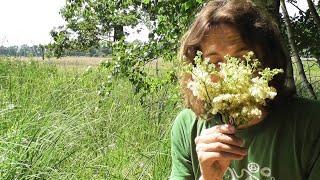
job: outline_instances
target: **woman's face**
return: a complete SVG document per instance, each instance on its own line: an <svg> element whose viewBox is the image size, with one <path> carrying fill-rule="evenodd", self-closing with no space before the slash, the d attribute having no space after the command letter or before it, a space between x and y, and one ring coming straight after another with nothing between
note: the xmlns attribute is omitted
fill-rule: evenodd
<svg viewBox="0 0 320 180"><path fill-rule="evenodd" d="M209 58L211 63L218 65L219 62L224 62L224 56L228 55L239 58L246 54L250 51L248 47L243 41L238 31L234 26L227 24L222 24L210 29L206 34L200 44L200 50L202 51L204 59L205 58Z"/></svg>

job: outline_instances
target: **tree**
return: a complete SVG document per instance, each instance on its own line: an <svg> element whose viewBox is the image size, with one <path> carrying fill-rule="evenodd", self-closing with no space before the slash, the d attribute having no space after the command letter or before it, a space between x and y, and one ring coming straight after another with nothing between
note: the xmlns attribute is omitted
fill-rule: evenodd
<svg viewBox="0 0 320 180"><path fill-rule="evenodd" d="M315 6L313 2L311 1L313 0L307 0L307 1L309 8L310 11L312 15L315 22L316 23L319 30L320 32L320 19L319 14L318 14Z"/></svg>
<svg viewBox="0 0 320 180"><path fill-rule="evenodd" d="M297 62L298 68L298 72L301 79L307 90L311 96L315 99L317 99L317 97L315 93L311 84L309 83L305 74L302 62L298 53L296 45L293 38L291 24L290 25L290 20L286 7L285 2L284 0L280 0L281 3L281 7L284 15L287 32L289 43L291 47L293 54Z"/></svg>
<svg viewBox="0 0 320 180"><path fill-rule="evenodd" d="M299 54L308 57L312 56L312 57L316 58L317 62L320 67L320 33L319 28L312 17L312 15L310 9L306 10L305 12L300 9L296 4L296 1L291 0L287 1L292 4L294 6L299 10L299 14L294 16L295 17L290 17L293 38L295 40ZM282 28L282 33L286 35L286 30L284 25ZM285 37L287 42L289 41L288 40L285 35L284 37ZM318 7L315 7L319 9L319 4L318 2ZM284 20L283 22L280 24L284 24Z"/></svg>
<svg viewBox="0 0 320 180"><path fill-rule="evenodd" d="M66 22L66 26L61 26L51 31L51 35L54 40L54 44L51 46L57 56L61 56L64 50L69 49L87 49L93 47L97 47L99 42L104 41L108 41L113 39L115 42L125 37L124 26L128 26L135 27L138 23L139 11L137 11L140 3L135 2L131 0L83 0L77 1L71 0L67 0L65 5L60 13Z"/></svg>

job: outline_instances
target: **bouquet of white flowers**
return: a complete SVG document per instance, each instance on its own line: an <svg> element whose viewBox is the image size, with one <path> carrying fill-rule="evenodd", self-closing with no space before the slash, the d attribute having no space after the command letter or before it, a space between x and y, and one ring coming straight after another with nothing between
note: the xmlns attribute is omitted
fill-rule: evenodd
<svg viewBox="0 0 320 180"><path fill-rule="evenodd" d="M236 127L246 124L251 120L261 117L262 113L259 107L266 105L266 99L273 99L277 94L276 89L268 85L268 84L276 74L283 72L281 69L272 69L268 68L262 69L261 65L257 59L253 59L253 52L250 52L242 59L229 56L225 56L225 63L219 63L219 67L214 66L216 65L210 63L208 59L202 59L202 54L199 50L195 59L195 66L189 66L187 72L192 75L192 79L188 82L187 87L192 91L193 95L202 100L209 111L213 115L220 113L224 118L224 123L232 124Z"/></svg>

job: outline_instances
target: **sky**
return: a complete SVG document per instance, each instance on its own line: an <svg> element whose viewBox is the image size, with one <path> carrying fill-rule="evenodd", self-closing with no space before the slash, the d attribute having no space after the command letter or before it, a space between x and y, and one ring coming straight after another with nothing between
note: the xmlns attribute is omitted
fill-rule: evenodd
<svg viewBox="0 0 320 180"><path fill-rule="evenodd" d="M19 45L26 44L31 45L46 44L52 41L49 33L53 28L65 24L58 11L65 5L65 0L0 0L0 46L5 45L3 46ZM141 25L142 31L140 34L136 34L136 30L127 28L126 29L130 34L127 38L128 41L132 41L138 39L143 41L147 41L148 30L145 26ZM298 6L303 10L307 9L307 4L306 0L298 0ZM287 4L288 11L291 16L298 12L294 6Z"/></svg>

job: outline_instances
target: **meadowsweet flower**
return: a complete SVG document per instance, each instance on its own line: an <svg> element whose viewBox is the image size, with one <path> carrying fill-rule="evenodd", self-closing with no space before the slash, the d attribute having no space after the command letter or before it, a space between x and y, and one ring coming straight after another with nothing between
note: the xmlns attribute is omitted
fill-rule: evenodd
<svg viewBox="0 0 320 180"><path fill-rule="evenodd" d="M259 107L266 105L266 99L274 99L277 94L276 89L268 85L272 78L279 73L284 72L280 69L272 69L268 68L262 69L258 59L252 59L254 54L251 52L244 56L243 60L234 57L228 56L225 57L226 63L219 63L219 71L214 64L210 64L209 59L201 60L202 53L198 51L195 61L196 66L189 69L187 72L191 74L192 78L188 83L187 86L196 97L204 101L206 107L210 107L209 111L212 115L219 113L232 120L231 124L237 126L248 123L251 120L261 117L262 113ZM212 77L217 80L213 82Z"/></svg>

